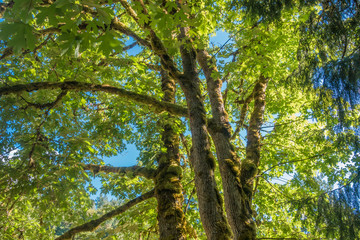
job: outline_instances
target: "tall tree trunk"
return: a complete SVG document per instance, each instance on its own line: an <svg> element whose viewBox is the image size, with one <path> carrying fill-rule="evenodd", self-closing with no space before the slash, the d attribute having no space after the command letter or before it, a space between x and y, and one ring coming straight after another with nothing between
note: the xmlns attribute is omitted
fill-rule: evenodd
<svg viewBox="0 0 360 240"><path fill-rule="evenodd" d="M221 92L222 84L221 79L213 77L213 73L217 73L218 71L215 64L212 60L211 56L204 50L197 50L197 59L204 72L207 80L207 84L213 117L209 123L208 127L216 148L217 157L219 164L222 180L224 193L226 213L235 239L250 240L256 239L256 227L252 218L251 199L252 195L248 195L249 186L240 181L243 179L242 174L248 175L245 169L243 173L239 169L243 169L241 165L247 162L247 160L240 163L233 146L230 141L231 139L231 129L227 113L225 109ZM250 145L258 144L260 146L257 142L251 141ZM259 90L254 94L261 94ZM265 95L266 85L263 90ZM260 125L262 120L261 114Z"/></svg>
<svg viewBox="0 0 360 240"><path fill-rule="evenodd" d="M199 210L202 223L208 239L230 239L232 235L223 210L222 202L222 198L218 191L214 175L215 161L210 149L210 142L207 129L205 108L201 98L200 83L196 69L196 52L189 48L189 41L185 45L187 46L181 46L180 49L183 67L183 74L177 70L171 57L166 54L166 50L160 39L156 35L154 31L150 31L151 44L152 48L161 59L162 68L169 71L170 76L178 81L184 93L187 102L190 125L192 136L192 148L191 159L195 175L195 183L199 206ZM180 28L181 32L179 37L181 41L186 38L186 32L185 28Z"/></svg>
<svg viewBox="0 0 360 240"><path fill-rule="evenodd" d="M169 114L167 119L161 120L163 128L162 139L166 152L160 154L158 172L155 179L155 195L158 203L157 212L157 216L159 228L160 239L165 240L181 240L186 239L185 226L185 217L182 209L183 199L183 188L181 183L182 169L180 165L179 146L179 136L174 129L174 120L176 119ZM175 83L173 79L171 79L166 71L162 69L161 73L162 81L162 90L164 93L163 102L175 103Z"/></svg>
<svg viewBox="0 0 360 240"><path fill-rule="evenodd" d="M214 175L215 164L215 160L211 152L210 147L211 147L207 129L206 114L203 102L201 97L200 84L196 69L196 53L187 47L181 47L181 52L183 63L184 74L179 80L181 86L186 98L189 114L190 125L192 136L192 154L191 159L195 174L195 183L199 206L199 210L203 226L207 235L207 239L231 239L231 231L224 215L222 198L218 191ZM182 29L183 36L185 36L185 29Z"/></svg>

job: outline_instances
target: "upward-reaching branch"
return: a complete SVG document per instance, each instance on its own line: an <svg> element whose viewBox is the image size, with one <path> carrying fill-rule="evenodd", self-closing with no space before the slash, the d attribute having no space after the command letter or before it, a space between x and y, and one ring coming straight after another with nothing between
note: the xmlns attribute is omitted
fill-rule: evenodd
<svg viewBox="0 0 360 240"><path fill-rule="evenodd" d="M155 112L161 112L165 111L177 116L187 117L187 110L186 108L172 103L164 102L158 100L152 97L145 95L140 94L113 86L96 84L79 82L73 81L68 81L66 82L39 82L24 84L19 84L11 86L0 87L0 97L4 95L8 95L14 93L20 93L25 91L30 92L40 90L52 90L59 89L73 91L83 91L100 92L104 92L116 95L125 99L133 101L153 108Z"/></svg>
<svg viewBox="0 0 360 240"><path fill-rule="evenodd" d="M263 121L265 106L266 90L269 79L260 74L259 79L256 84L253 91L254 105L252 113L251 113L247 135L246 158L241 162L240 173L240 179L242 190L244 193L244 202L246 202L248 207L248 211L246 215L244 215L244 221L242 233L252 237L247 239L256 239L256 232L254 219L253 215L253 211L251 208L252 200L254 191L253 186L254 180L257 174L260 161L260 154L261 144L260 146L261 136L260 129Z"/></svg>
<svg viewBox="0 0 360 240"><path fill-rule="evenodd" d="M56 240L65 240L72 239L72 237L76 234L81 232L85 232L94 231L99 225L105 221L126 211L133 206L148 199L153 197L154 195L154 189L136 198L117 208L107 213L99 218L86 223L71 229L62 235L56 238Z"/></svg>
<svg viewBox="0 0 360 240"><path fill-rule="evenodd" d="M161 60L161 64L164 69L168 71L170 76L175 79L179 79L182 75L172 58L169 54L163 43L152 28L150 23L151 23L149 19L149 21L143 24L140 24L138 20L138 15L128 2L123 0L120 0L121 5L122 4L129 16L131 16L138 25L142 28L149 31L150 32L149 36L150 40L151 48L157 56L159 56ZM150 20L149 12L148 14L148 12L142 0L134 0L137 2L142 6L142 9L141 14L148 15Z"/></svg>

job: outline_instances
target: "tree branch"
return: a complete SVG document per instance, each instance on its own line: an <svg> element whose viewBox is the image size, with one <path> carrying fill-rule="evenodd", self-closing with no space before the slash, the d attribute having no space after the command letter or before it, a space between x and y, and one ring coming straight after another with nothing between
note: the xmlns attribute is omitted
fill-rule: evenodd
<svg viewBox="0 0 360 240"><path fill-rule="evenodd" d="M135 42L131 44L124 47L123 50L125 51L129 50L133 48L139 44L136 40Z"/></svg>
<svg viewBox="0 0 360 240"><path fill-rule="evenodd" d="M124 174L123 175L131 174L134 176L140 176L144 177L148 179L153 179L155 176L156 170L138 166L122 167L118 167L102 165L87 164L83 166L84 171L85 170L89 170L96 174L99 172Z"/></svg>
<svg viewBox="0 0 360 240"><path fill-rule="evenodd" d="M246 158L241 162L240 175L241 183L250 199L252 198L253 192L253 183L254 179L257 174L258 169L260 161L261 143L261 136L260 129L263 122L266 100L265 102L266 94L266 90L269 79L265 77L261 74L258 79L253 90L254 105L253 110L250 116L249 125L247 135Z"/></svg>
<svg viewBox="0 0 360 240"><path fill-rule="evenodd" d="M248 110L248 106L249 104L253 99L253 91L244 101L243 105L241 109L240 119L239 120L237 124L237 126L232 136L231 135L231 140L235 139L236 137L239 133L242 127L245 126L244 124L246 116Z"/></svg>
<svg viewBox="0 0 360 240"><path fill-rule="evenodd" d="M135 39L138 43L151 49L151 44L146 40L140 37L123 23L119 21L119 19L115 17L112 22L111 24L111 28L120 32Z"/></svg>
<svg viewBox="0 0 360 240"><path fill-rule="evenodd" d="M94 231L99 225L105 221L126 211L135 205L148 199L153 197L155 192L154 189L136 198L117 208L107 213L99 218L86 223L71 229L62 235L56 238L56 240L67 240L72 239L72 237L76 234L81 232L85 232Z"/></svg>
<svg viewBox="0 0 360 240"><path fill-rule="evenodd" d="M136 13L132 7L125 1L124 0L120 0L121 5L122 4L126 11L134 20L140 27L149 31L150 32L149 36L150 40L150 49L152 49L156 55L160 57L163 68L169 72L169 74L173 79L178 80L182 75L178 69L175 62L173 61L172 57L168 54L167 50L164 45L160 38L159 38L155 32L151 27L151 20L147 22L142 25L139 23L137 14ZM136 0L142 7L142 14L147 15L149 16L149 20L151 18L142 0Z"/></svg>
<svg viewBox="0 0 360 240"><path fill-rule="evenodd" d="M53 102L45 103L44 104L38 103L33 103L26 100L25 98L21 97L27 104L36 108L42 109L46 108L50 109L55 107L67 93L67 91L62 91Z"/></svg>
<svg viewBox="0 0 360 240"><path fill-rule="evenodd" d="M137 15L135 11L133 9L129 4L127 1L121 0L119 1L121 4L125 9L128 14L132 17L134 21L140 25L138 21L139 20Z"/></svg>
<svg viewBox="0 0 360 240"><path fill-rule="evenodd" d="M161 71L161 66L159 65L148 63L144 61L139 61L137 62L132 59L128 59L112 57L106 57L108 58L103 58L98 65L99 66L105 66L113 64L111 65L115 66L127 66L137 64L145 65L148 69L155 71Z"/></svg>
<svg viewBox="0 0 360 240"><path fill-rule="evenodd" d="M25 84L21 84L10 86L0 87L0 96L19 93L25 91L30 92L40 90L52 90L57 89L79 91L104 92L116 95L125 99L133 101L153 108L155 112L159 113L160 112L166 111L174 115L183 117L187 117L188 113L187 108L174 104L160 101L152 97L145 95L139 94L134 92L119 88L107 85L102 85L96 84L71 81L65 82L38 82Z"/></svg>

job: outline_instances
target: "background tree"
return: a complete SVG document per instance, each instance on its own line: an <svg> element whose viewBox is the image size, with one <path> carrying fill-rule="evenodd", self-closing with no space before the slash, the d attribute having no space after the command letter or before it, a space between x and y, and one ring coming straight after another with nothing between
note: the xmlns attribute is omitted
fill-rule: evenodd
<svg viewBox="0 0 360 240"><path fill-rule="evenodd" d="M3 193L1 197L1 234L7 238L30 238L34 237L63 239L95 237L81 232L97 230L96 237L119 239L144 237L166 239L204 238L213 239L252 239L264 237L291 237L295 238L332 236L341 239L358 239L360 234L356 226L332 229L334 217L319 219L306 216L335 207L338 218L350 213L357 217L359 193L351 190L357 183L359 128L358 83L359 75L358 64L359 8L356 1L320 1L315 3L303 1L133 1L18 0L1 3L1 36L2 41L0 101L2 106L0 115L2 160L0 186ZM90 192L94 191L89 173L100 176L103 184L102 192L112 194L121 204L105 213L91 211ZM119 155L129 143L135 144L140 152L137 166L117 167L104 165L103 157ZM220 31L230 34L228 40L220 48L212 44L210 36ZM345 185L352 195L351 203L339 192L337 196L332 188ZM119 230L109 231L104 222L114 217ZM132 232L124 229L125 219L132 222ZM334 37L328 37L332 30L340 33Z"/></svg>

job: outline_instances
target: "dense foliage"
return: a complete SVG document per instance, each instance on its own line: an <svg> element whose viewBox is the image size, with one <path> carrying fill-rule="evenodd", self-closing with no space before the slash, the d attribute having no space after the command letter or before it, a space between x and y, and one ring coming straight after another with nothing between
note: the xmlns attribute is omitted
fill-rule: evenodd
<svg viewBox="0 0 360 240"><path fill-rule="evenodd" d="M12 0L0 3L0 48L2 52L0 69L0 239L139 239L256 239L276 238L313 239L360 239L359 176L360 162L359 145L360 43L360 7L357 1L334 0L330 1L263 1L191 0L187 1L99 0ZM118 156L119 161L128 144L135 144L140 153L136 166L120 167L105 165L106 157ZM96 193L111 194L112 200L89 198ZM94 176L101 178L102 188L97 190L92 183ZM221 44L214 41L216 35L222 36Z"/></svg>

